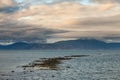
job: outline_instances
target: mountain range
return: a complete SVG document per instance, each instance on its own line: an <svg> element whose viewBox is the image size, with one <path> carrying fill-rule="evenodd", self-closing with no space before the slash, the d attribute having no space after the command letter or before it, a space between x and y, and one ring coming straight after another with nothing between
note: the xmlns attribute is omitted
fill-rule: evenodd
<svg viewBox="0 0 120 80"><path fill-rule="evenodd" d="M44 44L38 43L40 44L36 43L32 43L18 42L15 43L10 45L0 45L0 49L1 49L5 50L4 49L8 50L6 49L11 50L16 50L14 49L20 50L18 49L23 50L38 49L38 50L41 49L39 50L43 49L41 50L50 49L86 49L87 50L92 49L90 50L96 49L94 50L99 49L120 49L120 43L109 43L102 41L94 39L80 39L76 40L71 40L65 41L61 41L54 43L48 43Z"/></svg>

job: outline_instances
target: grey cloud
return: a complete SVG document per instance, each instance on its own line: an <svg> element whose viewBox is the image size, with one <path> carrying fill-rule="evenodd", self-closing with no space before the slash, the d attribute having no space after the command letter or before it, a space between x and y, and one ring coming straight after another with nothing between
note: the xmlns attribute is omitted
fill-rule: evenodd
<svg viewBox="0 0 120 80"><path fill-rule="evenodd" d="M0 3L0 14L1 12L4 13L10 13L15 12L20 9L19 8L19 7L17 3L13 0L1 0Z"/></svg>
<svg viewBox="0 0 120 80"><path fill-rule="evenodd" d="M0 8L0 12L5 13L11 13L15 12L19 10L19 7L17 6L13 6L15 7L10 7Z"/></svg>
<svg viewBox="0 0 120 80"><path fill-rule="evenodd" d="M42 41L42 43L46 42L46 39L51 35L55 33L62 33L67 31L56 30L52 29L43 28L39 27L41 28L33 28L37 26L32 25L28 25L24 24L20 25L16 24L12 25L7 24L7 26L4 22L1 26L0 24L0 41L11 41L16 42L20 41L33 42L37 42L41 43Z"/></svg>

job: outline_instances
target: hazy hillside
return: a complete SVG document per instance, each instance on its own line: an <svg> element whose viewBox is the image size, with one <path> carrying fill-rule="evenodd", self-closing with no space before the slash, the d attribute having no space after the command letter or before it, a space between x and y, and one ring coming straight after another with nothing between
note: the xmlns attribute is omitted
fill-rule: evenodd
<svg viewBox="0 0 120 80"><path fill-rule="evenodd" d="M0 48L1 49L120 49L120 43L108 43L101 41L93 39L77 39L79 40L74 40L62 41L54 43L48 44L43 44L29 43L19 42L9 45L5 46L1 45Z"/></svg>

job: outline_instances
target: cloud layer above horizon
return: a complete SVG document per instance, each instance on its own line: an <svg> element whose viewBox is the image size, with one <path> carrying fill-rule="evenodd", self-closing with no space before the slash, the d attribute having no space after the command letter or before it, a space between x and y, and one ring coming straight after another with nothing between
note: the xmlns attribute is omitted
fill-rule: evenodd
<svg viewBox="0 0 120 80"><path fill-rule="evenodd" d="M3 0L5 1L0 1L0 41L13 41L13 42L17 41L36 42L44 42L48 41L49 42L53 42L63 40L75 39L82 38L93 38L106 40L113 41L120 41L120 0Z"/></svg>

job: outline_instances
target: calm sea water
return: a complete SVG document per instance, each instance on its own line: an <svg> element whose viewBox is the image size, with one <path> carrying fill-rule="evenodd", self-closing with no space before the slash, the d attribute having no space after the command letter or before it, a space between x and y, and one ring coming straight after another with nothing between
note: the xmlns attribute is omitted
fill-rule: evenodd
<svg viewBox="0 0 120 80"><path fill-rule="evenodd" d="M109 67L112 67L116 69L117 70L119 70L120 68L120 50L5 50L7 51L2 50L1 52L0 50L0 72L4 72L13 70L18 66L25 64L26 64L32 61L40 58L53 57L58 56L73 55L80 54L89 55L91 56L87 62L88 63L92 63L90 62L94 63L93 62L97 64L97 63L101 63L99 65L99 67L103 65L106 61L108 63ZM84 59L83 62L85 62Z"/></svg>
<svg viewBox="0 0 120 80"><path fill-rule="evenodd" d="M58 56L62 56L76 54L85 54L89 52L79 51L80 50L75 51L77 50L5 50L7 51L2 50L1 52L0 50L0 72L4 72L13 70L18 66L22 65L27 64L30 62L32 62L34 60L41 58L53 57Z"/></svg>

